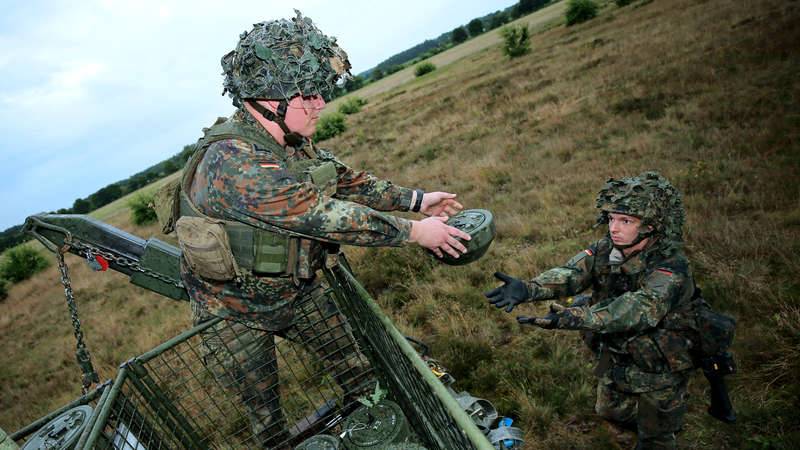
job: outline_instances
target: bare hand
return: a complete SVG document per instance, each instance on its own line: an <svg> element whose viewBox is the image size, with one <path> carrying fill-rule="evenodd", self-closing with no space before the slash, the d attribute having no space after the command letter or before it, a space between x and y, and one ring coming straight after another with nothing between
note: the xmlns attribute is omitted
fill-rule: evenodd
<svg viewBox="0 0 800 450"><path fill-rule="evenodd" d="M430 192L423 195L420 212L428 216L438 216L449 217L459 213L464 207L457 201L455 199L457 195L455 194L444 192Z"/></svg>
<svg viewBox="0 0 800 450"><path fill-rule="evenodd" d="M424 248L428 249L441 258L445 252L456 258L467 251L466 247L455 238L460 238L467 241L471 239L470 235L454 227L448 225L444 223L447 219L444 217L435 216L418 221L412 221L412 226L411 235L409 240L418 244Z"/></svg>

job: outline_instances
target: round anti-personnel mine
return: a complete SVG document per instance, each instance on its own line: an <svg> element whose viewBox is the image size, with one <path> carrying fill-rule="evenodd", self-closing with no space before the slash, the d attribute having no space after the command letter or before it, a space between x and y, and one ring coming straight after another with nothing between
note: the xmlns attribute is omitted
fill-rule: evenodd
<svg viewBox="0 0 800 450"><path fill-rule="evenodd" d="M488 249L496 234L494 219L490 211L483 209L470 209L461 211L459 214L453 216L445 223L467 233L472 237L470 241L459 240L467 249L467 253L461 254L459 258L455 258L446 253L440 258L434 255L435 258L448 265L465 265L478 259L484 255Z"/></svg>
<svg viewBox="0 0 800 450"><path fill-rule="evenodd" d="M384 400L371 407L363 406L352 413L345 421L344 425L345 433L343 443L346 449L351 450L384 449L391 444L406 442L410 434L408 423L400 406L390 400Z"/></svg>
<svg viewBox="0 0 800 450"><path fill-rule="evenodd" d="M322 434L320 435L316 435L304 441L295 448L295 450L340 450L340 442L338 437Z"/></svg>
<svg viewBox="0 0 800 450"><path fill-rule="evenodd" d="M92 407L87 405L83 405L68 410L49 422L30 438L22 448L22 450L42 450L46 449L59 450L68 450L74 448L84 428L93 411Z"/></svg>

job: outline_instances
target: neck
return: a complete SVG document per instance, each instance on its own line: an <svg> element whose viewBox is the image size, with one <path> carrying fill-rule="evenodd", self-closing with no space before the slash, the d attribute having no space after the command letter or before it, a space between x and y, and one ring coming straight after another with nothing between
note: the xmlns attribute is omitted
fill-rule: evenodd
<svg viewBox="0 0 800 450"><path fill-rule="evenodd" d="M246 111L274 138L279 145L283 146L287 145L284 137L285 133L284 132L277 123L268 120L255 110L248 100L244 102ZM274 112L274 110L268 103L268 101L257 101L264 107Z"/></svg>

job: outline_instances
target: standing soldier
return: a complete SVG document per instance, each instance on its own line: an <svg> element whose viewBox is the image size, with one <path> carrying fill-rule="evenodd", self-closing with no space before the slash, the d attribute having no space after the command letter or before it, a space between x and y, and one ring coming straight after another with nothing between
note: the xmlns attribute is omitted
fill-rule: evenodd
<svg viewBox="0 0 800 450"><path fill-rule="evenodd" d="M293 19L262 22L241 35L237 47L222 58L225 91L232 97L237 112L206 130L181 179L175 227L184 256L181 275L191 297L194 323L201 323L215 316L226 318L224 327L207 330L202 337L209 352L205 361L217 361L222 370L219 376L240 393L250 416L253 431L261 446L285 445L286 426L279 406L275 335L303 345L320 357L348 400L369 389L369 364L358 349L348 326L316 272L327 261L334 261L339 244L367 246L399 246L411 241L440 255L444 252L456 257L467 249L455 238L469 239L469 235L445 224L446 217L463 209L453 194L404 188L349 167L327 151L315 147L309 140L320 114L337 81L350 73L346 53L299 11ZM392 216L381 211L416 211L431 217L418 221Z"/></svg>
<svg viewBox="0 0 800 450"><path fill-rule="evenodd" d="M683 252L682 229L685 216L679 192L664 178L654 172L646 172L636 177L609 180L597 196L598 224L608 224L608 235L576 255L563 266L551 269L526 282L501 273L494 274L505 284L485 294L492 304L509 312L519 303L570 297L591 288L592 295L565 307L554 303L546 317L517 317L519 323L532 324L547 329L583 330L585 340L597 357L597 413L608 420L637 431L639 449L670 449L676 446L675 433L681 429L686 403L687 379L693 364L690 354L690 342L676 324L690 314L695 288L688 261Z"/></svg>

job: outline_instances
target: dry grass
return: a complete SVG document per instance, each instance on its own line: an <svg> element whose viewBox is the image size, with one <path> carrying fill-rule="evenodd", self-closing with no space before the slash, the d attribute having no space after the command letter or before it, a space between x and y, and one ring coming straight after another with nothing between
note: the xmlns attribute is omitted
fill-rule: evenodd
<svg viewBox="0 0 800 450"><path fill-rule="evenodd" d="M798 439L798 332L800 300L800 185L793 180L800 171L798 80L799 4L777 0L757 0L746 5L734 0L661 0L618 8L607 4L595 20L570 28L550 27L533 35L531 54L508 61L494 44L424 77L374 95L362 111L349 117L349 131L325 144L350 163L405 185L457 192L466 206L490 208L497 216L499 237L485 258L463 268L438 266L416 248L349 250L358 276L406 334L423 338L458 380L458 387L494 401L500 412L516 415L531 448L619 448L593 413L593 389L588 357L575 334L519 328L510 316L487 307L480 292L495 284L490 274L499 269L525 278L565 261L602 232L594 229L593 195L607 177L635 174L646 169L660 170L686 194L688 250L697 279L710 301L739 320L735 349L742 372L728 382L741 420L735 427L721 425L705 415L706 384L700 375L692 378L690 411L679 443L688 448L791 448ZM0 339L10 351L0 364L3 428L14 429L76 394L78 381L61 292L53 269L14 288L2 308ZM115 275L92 275L75 263L75 274L89 345L107 376L114 365L188 324L183 306L152 298ZM135 229L119 214L110 218L113 224L147 237L153 230Z"/></svg>

